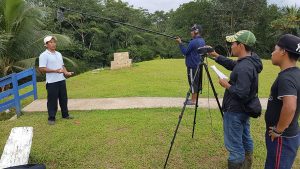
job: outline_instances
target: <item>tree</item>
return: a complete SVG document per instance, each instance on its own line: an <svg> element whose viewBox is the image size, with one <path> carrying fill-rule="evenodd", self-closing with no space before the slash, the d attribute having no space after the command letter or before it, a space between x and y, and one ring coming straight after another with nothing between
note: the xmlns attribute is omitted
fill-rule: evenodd
<svg viewBox="0 0 300 169"><path fill-rule="evenodd" d="M300 8L295 7L297 6L294 6L290 7L284 7L282 11L283 15L283 16L271 22L271 26L275 29L277 30L278 34L284 34L288 33L293 34L297 36L300 36Z"/></svg>
<svg viewBox="0 0 300 169"><path fill-rule="evenodd" d="M194 23L203 25L203 36L208 44L216 47L226 54L226 49L225 36L232 34L243 29L247 29L251 31L256 35L257 39L256 51L261 56L269 56L278 35L287 32L295 34L299 32L299 11L289 10L286 12L275 5L268 5L266 0L197 0L182 4L178 9L169 12L157 11L151 14L146 10L141 8L135 9L127 3L117 0L61 0L54 3L54 0L27 0L30 4L46 9L44 15L48 31L62 33L70 37L74 42L71 47L63 50L66 55L73 57L89 64L92 68L100 66L109 66L113 53L119 51L129 51L131 56L135 62L152 59L158 56L165 58L173 58L182 57L181 53L174 40L161 36L156 35L133 28L111 22L100 18L104 17L123 22L170 35L181 36L185 41L190 39L190 28ZM90 17L79 13L66 11L64 23L55 22L57 7L63 6L79 12L86 13L97 17ZM1 39L0 44L6 44L7 40ZM5 52L4 48L0 48L0 53ZM3 37L10 37L10 34L5 34ZM0 31L1 34L5 33Z"/></svg>
<svg viewBox="0 0 300 169"><path fill-rule="evenodd" d="M0 54L1 71L0 75L3 76L7 75L9 73L26 69L30 66L34 65L36 58L43 49L43 37L51 32L44 29L43 19L47 14L39 8L30 5L23 0L0 0L0 40L1 45ZM60 43L70 42L68 38L64 36L58 35L56 36L60 39Z"/></svg>

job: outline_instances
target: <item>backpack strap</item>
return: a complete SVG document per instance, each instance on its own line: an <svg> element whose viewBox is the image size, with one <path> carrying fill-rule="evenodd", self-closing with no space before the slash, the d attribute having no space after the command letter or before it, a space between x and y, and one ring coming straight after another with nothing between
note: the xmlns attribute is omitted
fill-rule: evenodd
<svg viewBox="0 0 300 169"><path fill-rule="evenodd" d="M256 81L257 79L257 86L255 90L255 83L252 83L251 87L250 88L250 92L249 97L243 102L245 103L249 102L251 100L256 97L258 97L258 86L259 82L258 73L255 69L254 72L255 77L254 80ZM255 66L254 62L250 59L246 59L249 60L253 65L254 66Z"/></svg>

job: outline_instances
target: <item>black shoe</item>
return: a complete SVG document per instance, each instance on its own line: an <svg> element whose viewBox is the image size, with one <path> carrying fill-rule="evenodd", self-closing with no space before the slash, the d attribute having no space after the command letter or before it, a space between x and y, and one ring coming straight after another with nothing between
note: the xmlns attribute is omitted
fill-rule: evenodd
<svg viewBox="0 0 300 169"><path fill-rule="evenodd" d="M68 119L66 120L73 119L75 118L71 116L70 116L62 118L64 119Z"/></svg>
<svg viewBox="0 0 300 169"><path fill-rule="evenodd" d="M243 163L235 163L228 161L228 169L242 169L243 165Z"/></svg>
<svg viewBox="0 0 300 169"><path fill-rule="evenodd" d="M190 99L188 99L183 102L184 103L189 102L193 100Z"/></svg>
<svg viewBox="0 0 300 169"><path fill-rule="evenodd" d="M55 123L56 122L52 120L48 120L48 124L50 125L54 125Z"/></svg>
<svg viewBox="0 0 300 169"><path fill-rule="evenodd" d="M252 168L253 158L253 152L245 152L245 159L243 163L243 167L241 168L246 169L251 169Z"/></svg>
<svg viewBox="0 0 300 169"><path fill-rule="evenodd" d="M191 100L188 100L186 103L186 105L195 105L196 103Z"/></svg>

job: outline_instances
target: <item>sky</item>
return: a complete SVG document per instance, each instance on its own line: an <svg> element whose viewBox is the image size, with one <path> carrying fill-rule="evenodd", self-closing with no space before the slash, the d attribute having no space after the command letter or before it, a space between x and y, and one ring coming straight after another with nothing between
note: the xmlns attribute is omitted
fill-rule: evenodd
<svg viewBox="0 0 300 169"><path fill-rule="evenodd" d="M166 12L172 9L176 10L180 5L181 4L186 3L192 1L190 0L121 0L130 4L128 5L132 5L136 8L138 8L140 7L144 9L148 9L149 12L153 13L154 11L161 10L166 11ZM291 6L289 5L294 5L296 4L299 8L300 6L300 0L268 0L269 3L274 3L280 5L287 6L285 5Z"/></svg>

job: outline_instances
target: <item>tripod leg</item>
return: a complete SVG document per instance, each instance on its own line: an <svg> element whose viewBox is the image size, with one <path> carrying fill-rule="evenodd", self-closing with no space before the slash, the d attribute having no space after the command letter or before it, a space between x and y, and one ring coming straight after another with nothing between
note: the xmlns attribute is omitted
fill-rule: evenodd
<svg viewBox="0 0 300 169"><path fill-rule="evenodd" d="M166 160L164 166L164 168L166 168L169 157L175 140L177 133L179 127L185 110L186 108L187 102L189 98L192 91L192 87L193 87L195 81L195 77L192 78L194 78L192 84L191 84L188 92L186 96L185 101L180 114L179 117L178 123L175 130L171 143ZM198 72L200 76L201 74L201 85L202 83L202 68L201 64L199 65L198 66L196 72L196 76ZM202 85L200 86L201 88L198 88L200 92L200 89L202 90ZM198 102L199 91L197 97L197 102ZM194 122L196 119L197 118L194 118ZM195 112L195 114L197 110L196 108ZM199 82L200 84L200 80L199 78ZM196 103L197 106L198 103Z"/></svg>
<svg viewBox="0 0 300 169"><path fill-rule="evenodd" d="M191 86L186 96L185 103L184 101L184 106L182 108L181 112L179 116L178 123L175 130L171 143L168 153L164 166L164 168L166 168L169 157L174 143L177 133L179 127L183 116L184 112L186 108L186 104L188 100L188 99L190 96L191 90Z"/></svg>
<svg viewBox="0 0 300 169"><path fill-rule="evenodd" d="M202 85L203 69L203 64L201 63L198 67L198 68L196 72L195 78L193 79L196 79L196 75L199 79L197 79L198 81L198 85L197 83L198 88L196 101L194 115L193 127L192 134L192 138L194 138L194 134L196 122L196 117L198 108L199 98L199 93L202 93Z"/></svg>
<svg viewBox="0 0 300 169"><path fill-rule="evenodd" d="M215 89L215 88L210 75L207 64L203 63L203 64L205 68L205 72L206 70L207 76L208 78L212 89L216 100L222 117L223 119L223 113L220 102L219 101L216 90Z"/></svg>
<svg viewBox="0 0 300 169"><path fill-rule="evenodd" d="M203 65L205 69L205 70L211 86L216 100L221 114L223 119L223 114L222 110L221 105L218 98L217 93L213 84L208 68L207 64L206 64L202 62L198 67L196 72L200 71L199 74L199 81L198 85L199 89L197 95L197 99L195 107L195 113L194 118L193 129L192 138L194 135L194 133L196 121L196 114L198 106L198 104L199 92L202 91L202 83ZM169 157L175 140L179 126L181 122L186 106L186 104L190 95L192 87L193 84L192 84L187 94L185 102L180 115L179 116L178 124L177 125L171 143L166 160L164 166L164 168L166 168Z"/></svg>
<svg viewBox="0 0 300 169"><path fill-rule="evenodd" d="M196 102L194 121L193 134L194 137L194 130L196 122L196 115L198 104L199 91L202 91L202 85L203 65L202 63L197 66L196 75L194 76L191 84L189 90L186 95L185 101L180 114L179 117L177 125L175 130L174 135L172 139L168 154L165 163L164 168L166 168L170 155L177 133L178 129L182 119L187 103L188 100L192 91L192 88L195 82L196 77L198 74L199 78L197 86L198 85L197 99Z"/></svg>

